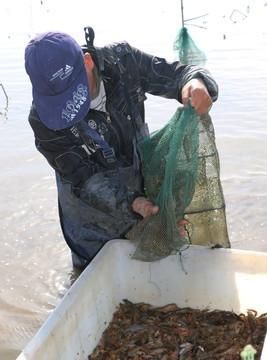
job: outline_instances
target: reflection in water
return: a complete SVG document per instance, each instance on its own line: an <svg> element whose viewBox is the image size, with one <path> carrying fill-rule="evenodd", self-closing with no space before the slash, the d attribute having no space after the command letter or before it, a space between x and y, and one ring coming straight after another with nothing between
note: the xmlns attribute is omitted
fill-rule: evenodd
<svg viewBox="0 0 267 360"><path fill-rule="evenodd" d="M75 277L72 271L70 255L62 236L58 220L55 182L53 172L42 157L35 151L33 137L26 120L31 100L31 90L23 68L23 52L21 48L6 50L1 79L9 98L8 121L0 120L1 144L0 161L1 165L0 180L1 201L0 208L0 241L1 245L0 264L0 360L14 359L59 301ZM265 144L267 131L265 102L263 98L267 92L267 77L265 69L267 52L254 49L214 51L207 55L209 60L208 67L220 84L220 100L213 106L211 115L214 123L218 148L221 162L221 177L226 203L230 239L233 247L267 251L267 243L265 237L267 231L266 214L267 192L265 191L267 176L267 148ZM160 127L173 115L176 104L149 97L147 104L147 115L151 131Z"/></svg>

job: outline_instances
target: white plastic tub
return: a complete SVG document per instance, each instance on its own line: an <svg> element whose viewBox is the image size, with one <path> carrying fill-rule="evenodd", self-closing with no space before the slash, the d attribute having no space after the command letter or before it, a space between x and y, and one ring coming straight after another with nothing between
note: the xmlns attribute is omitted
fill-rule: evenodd
<svg viewBox="0 0 267 360"><path fill-rule="evenodd" d="M175 303L181 307L205 308L225 310L232 310L237 313L242 312L246 313L247 309L257 310L258 314L267 312L267 253L226 249L210 249L198 246L191 246L183 252L181 257L177 255L170 256L160 261L150 263L133 260L129 257L135 248L127 240L114 240L105 245L97 256L68 291L61 302L16 360L86 360L97 344L104 330L110 321L117 305L125 298L133 302L145 302L155 305L165 305L169 303ZM260 359L267 360L267 340Z"/></svg>

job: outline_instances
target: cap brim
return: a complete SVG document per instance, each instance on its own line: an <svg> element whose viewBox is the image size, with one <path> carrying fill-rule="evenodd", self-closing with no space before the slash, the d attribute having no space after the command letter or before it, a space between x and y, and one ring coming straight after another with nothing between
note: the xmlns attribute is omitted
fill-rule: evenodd
<svg viewBox="0 0 267 360"><path fill-rule="evenodd" d="M57 95L51 96L46 96L36 92L33 88L33 100L42 123L50 129L55 130L60 130L71 127L83 119L88 113L90 106L90 95L88 81L86 71L83 65L80 72L76 78L66 91Z"/></svg>

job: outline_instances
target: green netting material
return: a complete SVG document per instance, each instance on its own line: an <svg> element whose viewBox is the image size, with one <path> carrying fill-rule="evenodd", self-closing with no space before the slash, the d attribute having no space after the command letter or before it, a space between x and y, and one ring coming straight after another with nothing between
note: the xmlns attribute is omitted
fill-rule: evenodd
<svg viewBox="0 0 267 360"><path fill-rule="evenodd" d="M182 64L188 64L201 65L205 64L206 60L206 57L203 51L200 50L196 45L189 33L186 27L184 27L180 29L174 42L173 49L177 52L179 60Z"/></svg>
<svg viewBox="0 0 267 360"><path fill-rule="evenodd" d="M132 257L144 261L155 261L180 250L186 244L193 244L209 246L230 247L226 222L224 198L220 178L220 166L218 152L216 147L214 130L211 118L208 114L197 116L191 105L183 108L179 108L164 128L154 133L140 145L140 151L144 173L146 196L160 206L159 214L141 221L125 236L136 243L136 250ZM183 64L203 64L206 60L205 54L199 50L184 26L180 31L174 44L174 49L178 51L179 59ZM185 236L179 231L177 224L182 219L187 220Z"/></svg>
<svg viewBox="0 0 267 360"><path fill-rule="evenodd" d="M216 147L214 129L211 118L208 114L197 117L193 108L179 108L164 128L154 133L139 146L142 157L146 192L147 197L160 206L160 214L141 221L127 234L127 238L135 242L136 250L133 257L145 261L154 261L178 251L186 244L226 247L230 247L226 222L224 198L220 178L220 168L218 152ZM176 225L178 221L183 218L187 221L185 238L181 236Z"/></svg>
<svg viewBox="0 0 267 360"><path fill-rule="evenodd" d="M188 233L188 238L191 244L210 246L230 247L225 212L225 203L220 178L220 168L219 157L215 141L215 134L214 129L210 115L206 114L201 116L198 122L199 140L198 173L194 196L190 204L185 210L185 214L184 218L188 221L187 229ZM178 54L179 61L184 64L193 64L200 65L205 63L206 57L204 53L198 48L184 26L179 32L174 43L174 49Z"/></svg>
<svg viewBox="0 0 267 360"><path fill-rule="evenodd" d="M185 210L185 218L188 222L187 229L189 233L190 244L210 246L230 247L228 235L225 211L225 204L222 187L220 179L220 166L219 157L215 141L215 133L211 118L209 114L201 115L198 122L199 141L198 160L198 170L195 191L191 202Z"/></svg>
<svg viewBox="0 0 267 360"><path fill-rule="evenodd" d="M165 257L173 252L177 252L183 245L188 243L188 239L181 236L177 227L177 222L184 217L185 208L189 206L194 193L197 175L199 134L198 129L198 117L191 106L188 106L178 109L171 119L164 128L154 133L140 145L140 153L142 159L146 196L160 206L160 211L158 215L142 220L127 234L127 238L136 242L136 249L134 258L146 261L153 261Z"/></svg>

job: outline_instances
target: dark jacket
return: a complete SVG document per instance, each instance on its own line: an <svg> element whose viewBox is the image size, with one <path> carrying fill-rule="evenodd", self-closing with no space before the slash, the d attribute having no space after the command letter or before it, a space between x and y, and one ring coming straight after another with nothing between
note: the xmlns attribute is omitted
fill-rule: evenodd
<svg viewBox="0 0 267 360"><path fill-rule="evenodd" d="M144 122L144 110L143 105L147 93L167 98L180 100L181 90L186 83L193 78L200 78L205 84L212 98L216 101L218 89L215 82L207 71L198 67L181 65L177 62L169 63L164 59L146 54L132 47L126 43L120 43L97 49L97 62L99 71L104 82L107 100L106 105L107 113L90 110L84 122L89 126L93 126L104 138L109 145L114 149L116 161L110 165L105 160L101 151L95 143L86 143L79 134L76 127L55 131L48 129L41 121L33 104L29 117L29 121L35 135L36 147L46 158L56 172L59 200L59 209L62 228L66 240L71 249L79 255L91 259L105 242L113 238L122 237L139 218L131 209L131 204L135 196L143 192L141 167L136 144L147 134L146 126Z"/></svg>

